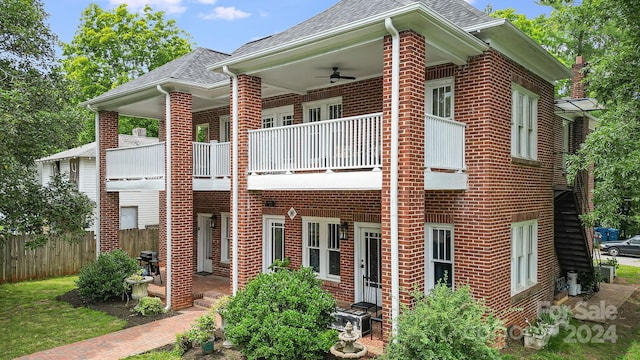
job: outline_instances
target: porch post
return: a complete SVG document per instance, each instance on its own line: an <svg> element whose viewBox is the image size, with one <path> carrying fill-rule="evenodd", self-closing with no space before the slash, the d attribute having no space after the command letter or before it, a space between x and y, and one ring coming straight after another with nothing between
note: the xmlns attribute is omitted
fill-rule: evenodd
<svg viewBox="0 0 640 360"><path fill-rule="evenodd" d="M230 131L237 131L238 168L238 205L237 209L231 208L232 213L237 211L238 223L236 227L238 231L237 238L238 249L231 249L238 254L238 283L240 287L244 287L246 283L259 274L262 268L262 195L258 192L249 192L248 188L247 179L249 172L249 150L248 131L261 128L261 113L262 109L261 88L261 78L241 74L237 76L238 88L238 100L237 104L238 114L238 128Z"/></svg>
<svg viewBox="0 0 640 360"><path fill-rule="evenodd" d="M193 206L192 173L192 94L171 91L170 96L171 100L170 159L171 174L170 178L171 196L171 208L170 212L171 222L171 306L174 310L192 306L193 300L193 269L194 247Z"/></svg>
<svg viewBox="0 0 640 360"><path fill-rule="evenodd" d="M423 36L412 31L402 31L400 35L399 88L398 139L398 185L397 198L398 216L399 302L408 305L411 300L409 292L415 284L423 289L425 276L424 257L424 213L425 209L424 176L424 118L425 44ZM391 283L391 207L391 139L392 103L391 99L392 87L392 36L385 36L384 43L383 95L383 126L382 189L381 193L382 215L382 278L384 319L391 319L392 294ZM386 335L391 333L392 323L385 320L383 324Z"/></svg>
<svg viewBox="0 0 640 360"><path fill-rule="evenodd" d="M100 223L100 253L112 251L120 248L119 241L119 224L120 220L119 201L119 192L106 192L106 149L118 148L118 113L109 111L99 111L99 139L96 139L99 145L99 161L100 167L99 171L100 183L98 191L100 195L99 221Z"/></svg>

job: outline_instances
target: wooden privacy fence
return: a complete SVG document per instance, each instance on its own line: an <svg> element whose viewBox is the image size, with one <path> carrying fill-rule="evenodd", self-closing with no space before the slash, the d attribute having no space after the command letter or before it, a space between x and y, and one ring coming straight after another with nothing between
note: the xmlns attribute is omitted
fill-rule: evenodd
<svg viewBox="0 0 640 360"><path fill-rule="evenodd" d="M32 250L26 248L25 244L29 239L29 235L16 236L7 238L4 245L0 245L0 283L13 282L77 274L83 266L96 259L96 245L93 232L87 232L82 241L71 243L64 241L52 241L40 248ZM134 258L139 257L140 251L147 250L158 251L158 228L153 229L138 229L120 230L119 238L121 248Z"/></svg>

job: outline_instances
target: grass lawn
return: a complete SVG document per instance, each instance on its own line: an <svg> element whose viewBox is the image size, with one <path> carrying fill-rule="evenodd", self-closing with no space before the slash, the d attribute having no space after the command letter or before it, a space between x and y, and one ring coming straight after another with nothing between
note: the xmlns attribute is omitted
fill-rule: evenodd
<svg viewBox="0 0 640 360"><path fill-rule="evenodd" d="M126 322L107 314L85 308L74 308L67 303L54 300L56 296L64 294L75 287L76 276L70 276L45 280L24 282L0 285L0 343L0 359L13 358L113 332L121 329L125 326Z"/></svg>
<svg viewBox="0 0 640 360"><path fill-rule="evenodd" d="M559 336L552 338L549 344L544 348L538 351L523 348L522 342L509 341L506 348L502 352L504 359L528 359L533 360L552 359L573 359L578 360L587 359L591 360L602 359L632 360L640 359L640 292L636 291L618 311L619 316L615 319L602 324L586 321L572 320L571 324L567 329L561 330ZM640 268L631 266L619 265L616 282L622 284L631 284L640 285Z"/></svg>

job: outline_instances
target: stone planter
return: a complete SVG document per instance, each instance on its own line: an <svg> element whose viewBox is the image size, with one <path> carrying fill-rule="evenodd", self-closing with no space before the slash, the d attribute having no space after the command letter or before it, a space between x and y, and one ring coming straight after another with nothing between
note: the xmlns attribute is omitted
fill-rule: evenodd
<svg viewBox="0 0 640 360"><path fill-rule="evenodd" d="M544 347L548 342L549 338L549 334L539 335L532 335L525 332L524 335L524 345L526 348L530 348L538 350Z"/></svg>
<svg viewBox="0 0 640 360"><path fill-rule="evenodd" d="M553 324L546 324L547 330L550 336L556 336L559 334L560 322Z"/></svg>
<svg viewBox="0 0 640 360"><path fill-rule="evenodd" d="M125 279L126 283L131 285L132 289L132 298L137 300L143 297L148 296L147 288L149 283L155 279L151 276L142 276L142 279L133 279L129 278Z"/></svg>

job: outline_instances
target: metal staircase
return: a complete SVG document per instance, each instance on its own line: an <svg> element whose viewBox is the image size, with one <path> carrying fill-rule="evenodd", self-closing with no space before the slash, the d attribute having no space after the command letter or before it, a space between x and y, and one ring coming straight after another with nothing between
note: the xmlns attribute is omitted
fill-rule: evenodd
<svg viewBox="0 0 640 360"><path fill-rule="evenodd" d="M582 179L583 175L579 173L576 179L574 189L561 190L557 190L554 195L554 244L561 271L562 276L566 276L566 273L571 270L579 272L584 272L590 275L594 274L594 269L592 257L592 251L587 237L586 232L579 215L587 211L588 201Z"/></svg>

